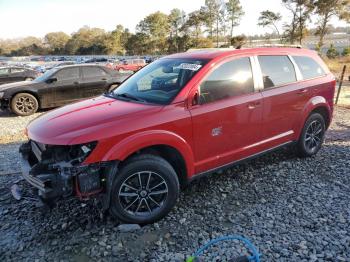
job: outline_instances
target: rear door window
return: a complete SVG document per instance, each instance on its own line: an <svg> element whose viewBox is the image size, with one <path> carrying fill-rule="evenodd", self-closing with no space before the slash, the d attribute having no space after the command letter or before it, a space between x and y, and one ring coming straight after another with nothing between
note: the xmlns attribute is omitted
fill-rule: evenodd
<svg viewBox="0 0 350 262"><path fill-rule="evenodd" d="M97 67L83 67L82 70L84 79L85 78L89 78L94 77L105 76L106 74L107 73L103 70Z"/></svg>
<svg viewBox="0 0 350 262"><path fill-rule="evenodd" d="M325 73L325 72L319 64L313 59L309 57L301 56L293 56L293 58L295 62L299 68L303 77L303 79L309 79L319 77L326 74Z"/></svg>
<svg viewBox="0 0 350 262"><path fill-rule="evenodd" d="M258 58L261 69L263 76L264 88L269 88L286 84L291 83L296 81L296 75L294 67L288 56L279 56L258 56Z"/></svg>

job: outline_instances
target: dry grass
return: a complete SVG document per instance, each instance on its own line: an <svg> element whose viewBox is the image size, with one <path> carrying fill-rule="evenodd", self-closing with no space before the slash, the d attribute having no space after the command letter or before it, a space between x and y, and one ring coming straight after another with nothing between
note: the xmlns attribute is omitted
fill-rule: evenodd
<svg viewBox="0 0 350 262"><path fill-rule="evenodd" d="M327 57L323 57L324 62L325 62L331 71L336 77L340 77L342 70L344 65L347 65L345 76L348 76L350 73L350 56L345 56L347 57L342 57L334 59L328 59Z"/></svg>

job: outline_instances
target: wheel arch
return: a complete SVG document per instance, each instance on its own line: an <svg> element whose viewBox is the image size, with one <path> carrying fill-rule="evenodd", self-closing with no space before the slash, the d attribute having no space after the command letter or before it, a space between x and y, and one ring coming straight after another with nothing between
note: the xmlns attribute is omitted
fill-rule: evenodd
<svg viewBox="0 0 350 262"><path fill-rule="evenodd" d="M312 113L317 113L321 114L324 118L326 126L326 128L328 128L331 122L332 118L332 114L333 110L332 109L325 98L321 96L316 96L318 97L313 97L305 106L302 113L302 117L297 130L298 130L298 138L300 135L302 130L305 123L309 117Z"/></svg>
<svg viewBox="0 0 350 262"><path fill-rule="evenodd" d="M32 95L37 99L39 108L40 109L42 108L41 101L38 94L35 92L31 90L19 90L17 91L16 91L12 94L10 98L10 102L9 104L11 105L13 98L18 94L22 93L27 94L25 93Z"/></svg>
<svg viewBox="0 0 350 262"><path fill-rule="evenodd" d="M194 162L193 153L191 147L183 138L176 134L169 131L159 130L153 130L151 131L147 131L130 136L110 148L110 149L104 156L102 161L108 161L117 160L123 162L136 154L145 153L149 153L161 156L171 164L177 173L181 183L185 183L194 173Z"/></svg>
<svg viewBox="0 0 350 262"><path fill-rule="evenodd" d="M180 152L175 148L171 146L162 144L157 144L159 145L154 145L143 148L135 152L128 156L125 160L120 162L120 166L122 167L124 163L125 163L130 159L136 155L143 154L148 154L158 156L162 158L168 162L174 169L178 177L180 184L181 185L185 185L188 181L187 167L186 164L185 160Z"/></svg>

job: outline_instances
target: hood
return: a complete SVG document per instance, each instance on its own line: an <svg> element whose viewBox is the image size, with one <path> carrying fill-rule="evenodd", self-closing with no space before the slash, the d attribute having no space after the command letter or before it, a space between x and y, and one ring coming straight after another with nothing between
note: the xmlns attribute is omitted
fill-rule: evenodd
<svg viewBox="0 0 350 262"><path fill-rule="evenodd" d="M34 83L30 81L19 81L21 82L16 82L5 84L0 85L0 91L4 91L8 89L15 88L19 87L24 86L32 85Z"/></svg>
<svg viewBox="0 0 350 262"><path fill-rule="evenodd" d="M58 145L78 144L101 140L102 139L118 135L132 131L131 128L135 128L135 123L141 123L145 116L153 115L157 111L161 110L161 106L136 103L118 100L103 96L98 97L65 106L42 115L30 123L27 128L27 133L29 138L40 143Z"/></svg>

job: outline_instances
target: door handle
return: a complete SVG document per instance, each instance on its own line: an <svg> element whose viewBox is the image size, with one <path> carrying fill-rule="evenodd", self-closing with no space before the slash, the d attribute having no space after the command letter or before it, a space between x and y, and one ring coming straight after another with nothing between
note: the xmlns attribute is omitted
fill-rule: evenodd
<svg viewBox="0 0 350 262"><path fill-rule="evenodd" d="M80 83L76 81L75 80L74 84L77 85Z"/></svg>
<svg viewBox="0 0 350 262"><path fill-rule="evenodd" d="M259 102L255 102L248 104L248 109L252 110L253 109L258 108L256 107L260 107L261 103Z"/></svg>
<svg viewBox="0 0 350 262"><path fill-rule="evenodd" d="M308 92L308 89L307 88L299 90L297 94L302 95Z"/></svg>
<svg viewBox="0 0 350 262"><path fill-rule="evenodd" d="M108 79L105 78L100 79L104 81Z"/></svg>

